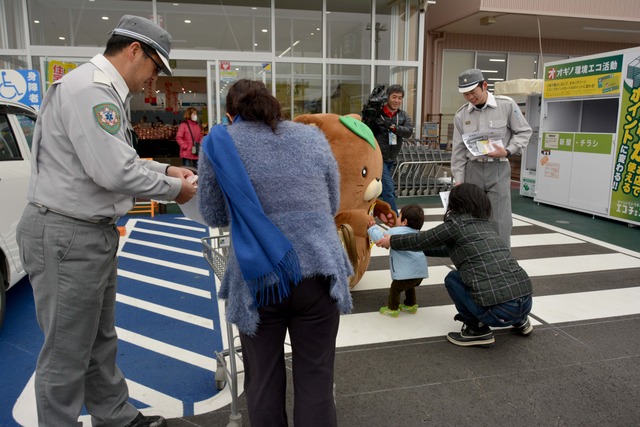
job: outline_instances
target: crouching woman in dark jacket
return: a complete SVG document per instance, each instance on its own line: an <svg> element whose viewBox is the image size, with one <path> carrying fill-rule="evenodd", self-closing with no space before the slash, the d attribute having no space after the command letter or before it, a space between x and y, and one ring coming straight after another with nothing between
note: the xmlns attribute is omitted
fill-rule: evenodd
<svg viewBox="0 0 640 427"><path fill-rule="evenodd" d="M423 250L427 256L449 256L457 269L449 273L445 279L445 286L459 313L453 318L463 322L461 333L449 333L446 338L454 344L461 346L485 346L495 343L495 337L489 326L498 327L512 326L521 335L529 335L533 329L528 318L532 305L532 286L530 278L513 257L509 249L490 223L491 204L485 193L475 184L463 183L454 187L450 194L443 224L417 234L387 236L375 243L379 246L399 250Z"/></svg>

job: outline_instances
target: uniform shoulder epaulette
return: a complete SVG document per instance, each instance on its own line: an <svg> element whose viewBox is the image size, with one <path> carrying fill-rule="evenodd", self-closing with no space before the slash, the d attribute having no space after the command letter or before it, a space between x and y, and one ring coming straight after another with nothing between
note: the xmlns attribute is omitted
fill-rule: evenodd
<svg viewBox="0 0 640 427"><path fill-rule="evenodd" d="M93 82L103 84L109 86L111 85L111 81L109 78L107 74L100 70L94 70L93 78Z"/></svg>
<svg viewBox="0 0 640 427"><path fill-rule="evenodd" d="M509 97L504 95L495 95L493 96L497 99L504 100L511 100L513 99Z"/></svg>

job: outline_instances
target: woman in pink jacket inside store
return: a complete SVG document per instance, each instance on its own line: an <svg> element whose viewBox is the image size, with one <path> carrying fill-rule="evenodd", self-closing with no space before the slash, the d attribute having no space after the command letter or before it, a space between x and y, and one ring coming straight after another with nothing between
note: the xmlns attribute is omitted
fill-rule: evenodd
<svg viewBox="0 0 640 427"><path fill-rule="evenodd" d="M202 131L198 121L198 113L196 109L191 106L184 111L184 120L179 126L176 136L176 140L180 148L179 156L181 157L183 166L190 166L197 169L198 156L200 151L200 144L202 140Z"/></svg>

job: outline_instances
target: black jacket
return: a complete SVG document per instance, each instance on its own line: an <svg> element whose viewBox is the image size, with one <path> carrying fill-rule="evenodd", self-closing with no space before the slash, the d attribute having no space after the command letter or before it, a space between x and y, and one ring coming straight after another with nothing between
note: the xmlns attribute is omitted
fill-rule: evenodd
<svg viewBox="0 0 640 427"><path fill-rule="evenodd" d="M408 114L404 111L399 109L395 115L391 118L383 113L374 118L364 121L372 131L380 147L384 161L395 161L402 147L403 140L411 136L413 132L413 126L412 121ZM389 130L392 124L396 126L397 145L389 145Z"/></svg>

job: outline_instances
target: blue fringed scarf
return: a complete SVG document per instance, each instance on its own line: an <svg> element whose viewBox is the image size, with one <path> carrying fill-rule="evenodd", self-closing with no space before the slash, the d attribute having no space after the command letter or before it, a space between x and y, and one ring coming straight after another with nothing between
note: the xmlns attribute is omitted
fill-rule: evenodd
<svg viewBox="0 0 640 427"><path fill-rule="evenodd" d="M291 282L295 285L302 280L302 276L298 258L293 246L284 234L266 216L233 141L225 126L217 125L212 128L210 133L203 139L202 148L212 164L216 177L223 192L231 215L231 238L240 269L253 297L257 307L281 301L289 295Z"/></svg>

